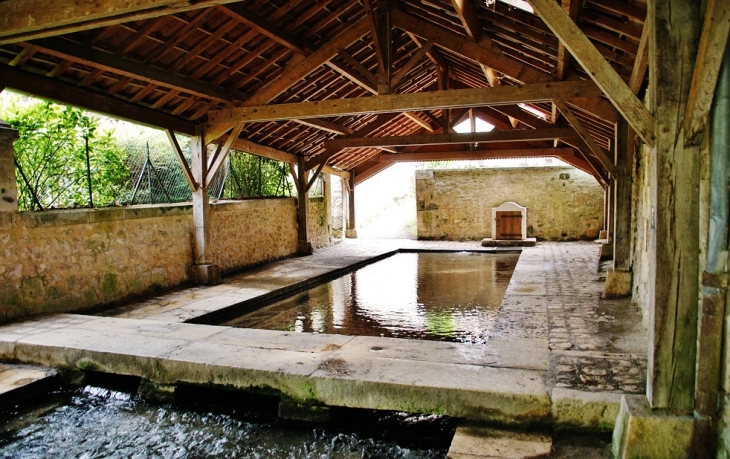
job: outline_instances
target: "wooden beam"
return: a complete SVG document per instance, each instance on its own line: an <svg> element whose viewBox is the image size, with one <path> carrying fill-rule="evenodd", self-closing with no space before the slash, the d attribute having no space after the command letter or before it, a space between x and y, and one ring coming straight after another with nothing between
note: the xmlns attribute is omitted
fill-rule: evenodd
<svg viewBox="0 0 730 459"><path fill-rule="evenodd" d="M377 84L377 77L368 69L353 56L345 50L341 49L338 53L338 56L344 60L355 69L355 71L367 79L372 85L374 88Z"/></svg>
<svg viewBox="0 0 730 459"><path fill-rule="evenodd" d="M421 46L409 59L406 64L402 66L398 73L392 77L390 84L392 88L396 88L398 85L405 77L431 49L433 46L433 41L428 41Z"/></svg>
<svg viewBox="0 0 730 459"><path fill-rule="evenodd" d="M339 125L325 120L319 119L309 119L305 120L293 120L300 124L312 127L328 132L340 135L352 135L354 131L348 127Z"/></svg>
<svg viewBox="0 0 730 459"><path fill-rule="evenodd" d="M208 112L210 125L242 122L255 122L313 118L333 116L356 115L367 113L383 113L399 111L414 111L510 104L545 101L560 97L579 98L600 96L601 92L594 84L588 81L581 82L566 82L544 83L520 86L501 86L489 88L466 89L400 94L358 98L257 106L252 106Z"/></svg>
<svg viewBox="0 0 730 459"><path fill-rule="evenodd" d="M631 75L629 81L629 88L634 94L638 94L647 72L649 56L649 39L652 33L652 16L647 16L642 33Z"/></svg>
<svg viewBox="0 0 730 459"><path fill-rule="evenodd" d="M468 133L451 133L382 137L368 137L356 139L346 138L325 141L323 146L327 149L360 148L407 146L484 143L548 140L576 137L575 131L570 128L553 128L547 129L536 129L514 130Z"/></svg>
<svg viewBox="0 0 730 459"><path fill-rule="evenodd" d="M407 111L402 113L409 119L425 129L430 132L434 132L434 128L426 121L420 118L417 114L412 112Z"/></svg>
<svg viewBox="0 0 730 459"><path fill-rule="evenodd" d="M60 38L47 38L34 41L30 44L45 53L117 74L173 88L187 93L228 103L234 100L246 100L249 96L245 93L235 90L230 91L226 89L208 84L195 79L173 73L165 69L155 67L107 52L102 51Z"/></svg>
<svg viewBox="0 0 730 459"><path fill-rule="evenodd" d="M557 78L562 81L570 64L571 57L569 53L562 42L559 42L558 49L558 58L556 68ZM577 18L580 5L580 0L562 0L562 6L572 21L575 22Z"/></svg>
<svg viewBox="0 0 730 459"><path fill-rule="evenodd" d="M338 169L335 169L329 166L325 165L322 170L323 173L325 173L338 176L344 179L349 179L350 175L350 173L346 171L342 171Z"/></svg>
<svg viewBox="0 0 730 459"><path fill-rule="evenodd" d="M207 168L207 172L205 175L205 185L207 186L212 182L215 175L227 158L234 143L238 137L244 126L244 123L238 123L233 129L229 135L228 138L224 144L220 145L218 150L212 159L210 164Z"/></svg>
<svg viewBox="0 0 730 459"><path fill-rule="evenodd" d="M249 11L246 7L240 4L233 4L220 8L227 14L238 21L255 30L261 34L286 47L297 53L304 55L309 55L313 50L312 46L305 39L293 36L284 30L279 28Z"/></svg>
<svg viewBox="0 0 730 459"><path fill-rule="evenodd" d="M432 41L438 46L484 65L524 83L532 83L543 82L552 80L552 76L533 67L473 41L469 38L456 33L393 8L391 8L391 20L394 26L413 34Z"/></svg>
<svg viewBox="0 0 730 459"><path fill-rule="evenodd" d="M607 153L599 146L598 146L593 138L583 126L575 115L561 99L554 99L553 102L562 115L564 116L575 130L578 135L586 144L589 148L591 152L600 162L603 167L614 177L616 176L616 171L614 163L612 162Z"/></svg>
<svg viewBox="0 0 730 459"><path fill-rule="evenodd" d="M367 78L359 74L359 72L353 71L341 65L335 60L330 60L325 64L330 68L344 77L351 82L359 86L372 94L377 94L378 92L376 84L374 84Z"/></svg>
<svg viewBox="0 0 730 459"><path fill-rule="evenodd" d="M57 2L45 0L0 0L0 45L65 34L122 23L137 21L235 2L240 0L200 0L196 1L164 0L99 0L92 2L81 1L65 2Z"/></svg>
<svg viewBox="0 0 730 459"><path fill-rule="evenodd" d="M195 135L195 123L159 111L153 110L112 97L87 90L52 79L4 65L0 65L0 80L3 80L7 87L22 92L90 110L150 126L171 130L188 135Z"/></svg>
<svg viewBox="0 0 730 459"><path fill-rule="evenodd" d="M194 177L191 170L173 131L169 129L165 130L176 158L178 161L191 190L194 192L198 190L199 186Z"/></svg>
<svg viewBox="0 0 730 459"><path fill-rule="evenodd" d="M559 5L553 0L528 0L536 12L566 47L576 60L596 83L642 139L649 145L654 145L654 120L651 114L623 80L579 28Z"/></svg>
<svg viewBox="0 0 730 459"><path fill-rule="evenodd" d="M708 0L705 12L702 31L688 100L685 111L683 124L685 139L689 141L694 140L698 133L706 128L719 74L730 32L730 0Z"/></svg>
<svg viewBox="0 0 730 459"><path fill-rule="evenodd" d="M346 29L309 56L289 66L283 73L259 90L241 106L252 106L266 104L275 98L312 72L326 63L340 51L365 35L369 29L368 19L363 18L352 26ZM206 142L213 141L234 127L235 122L225 125L213 126L206 130Z"/></svg>
<svg viewBox="0 0 730 459"><path fill-rule="evenodd" d="M379 154L379 162L432 161L463 160L498 159L520 158L535 157L556 157L561 158L567 156L572 156L574 152L573 148L537 148L533 149L516 149L494 150L477 150L410 153L400 153L396 154L386 153Z"/></svg>
<svg viewBox="0 0 730 459"><path fill-rule="evenodd" d="M298 156L294 154L271 147L261 145L246 139L238 138L233 143L232 148L236 150L284 162L291 164L296 164L298 161Z"/></svg>

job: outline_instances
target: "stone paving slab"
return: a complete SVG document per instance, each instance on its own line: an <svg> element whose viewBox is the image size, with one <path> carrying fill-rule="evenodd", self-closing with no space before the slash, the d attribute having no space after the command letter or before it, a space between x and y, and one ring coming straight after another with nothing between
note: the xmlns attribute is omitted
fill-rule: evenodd
<svg viewBox="0 0 730 459"><path fill-rule="evenodd" d="M468 459L491 458L497 459L518 458L535 458L548 456L552 450L552 438L546 435L506 431L483 427L459 426L456 431L446 457L452 459Z"/></svg>
<svg viewBox="0 0 730 459"><path fill-rule="evenodd" d="M479 360L470 361L465 357L474 352L473 345L450 343L455 353L461 352L463 363L419 360L364 355L357 345L350 354L346 345L356 338L338 335L299 334L267 330L235 329L192 324L162 324L152 321L86 316L77 316L78 320L69 323L70 314L31 323L0 328L0 342L10 346L13 352L6 351L4 358L62 368L75 368L138 376L160 383L220 384L231 387L267 389L280 392L297 399L333 405L380 409L404 409L503 422L547 419L550 411L550 401L544 371L490 366ZM443 356L443 343L424 341L418 343L422 349L421 360L430 354ZM394 340L386 338L370 338L372 345L388 348Z"/></svg>
<svg viewBox="0 0 730 459"><path fill-rule="evenodd" d="M29 397L47 390L56 382L57 371L53 368L24 365L4 364L0 364L0 407L10 406L16 404L23 399Z"/></svg>

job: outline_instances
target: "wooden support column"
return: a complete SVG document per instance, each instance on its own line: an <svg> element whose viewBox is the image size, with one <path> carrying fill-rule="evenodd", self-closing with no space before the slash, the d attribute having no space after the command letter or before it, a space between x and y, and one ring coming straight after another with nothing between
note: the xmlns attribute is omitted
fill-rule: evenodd
<svg viewBox="0 0 730 459"><path fill-rule="evenodd" d="M192 172L194 180L198 185L197 189L193 190L192 196L193 206L193 277L195 282L203 284L217 284L220 280L220 275L218 267L214 262L210 245L210 222L209 185L206 181L208 158L208 152L203 137L203 129L200 125L196 130L196 135L191 138Z"/></svg>
<svg viewBox="0 0 730 459"><path fill-rule="evenodd" d="M653 32L650 42L649 58L650 90L656 122L656 143L649 153L652 218L649 248L652 259L648 282L649 324L649 346L647 376L647 398L653 408L666 409L678 413L690 413L694 406L699 278L699 152L697 148L686 146L683 141L682 121L689 95L700 32L700 2L689 2L685 0L656 0L649 3L648 14L653 15Z"/></svg>
<svg viewBox="0 0 730 459"><path fill-rule="evenodd" d="M298 156L296 180L297 182L298 197L297 201L298 205L298 238L297 253L300 255L309 255L313 254L313 247L309 238L309 233L308 220L309 222L308 190L306 164L304 156Z"/></svg>
<svg viewBox="0 0 730 459"><path fill-rule="evenodd" d="M347 238L357 238L356 222L355 213L355 169L350 170L350 174L347 188L348 192L348 213L346 235Z"/></svg>
<svg viewBox="0 0 730 459"><path fill-rule="evenodd" d="M632 187L633 180L632 169L635 134L626 121L622 117L617 123L614 155L616 164L616 175L612 182L613 193L612 197L613 223L612 233L613 247L613 269L607 273L605 291L606 297L618 297L630 295L632 286L631 259L631 237Z"/></svg>
<svg viewBox="0 0 730 459"><path fill-rule="evenodd" d="M16 178L14 142L19 138L19 132L0 119L0 213L13 213L18 211L18 192ZM1 89L3 84L0 84Z"/></svg>

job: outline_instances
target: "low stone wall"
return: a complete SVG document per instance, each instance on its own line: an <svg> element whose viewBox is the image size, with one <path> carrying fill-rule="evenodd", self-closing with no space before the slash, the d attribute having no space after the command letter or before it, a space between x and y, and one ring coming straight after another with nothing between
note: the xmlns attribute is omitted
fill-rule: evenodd
<svg viewBox="0 0 730 459"><path fill-rule="evenodd" d="M189 282L192 262L192 206L188 204L120 207L19 213L0 213L0 323L20 317L44 313L78 311L97 305L106 304ZM211 205L211 242L214 260L224 273L259 263L289 256L296 252L297 244L296 202L294 198L284 198L215 203ZM323 199L314 199L310 221L316 246L321 247L329 243L326 220L323 228L320 223L327 210Z"/></svg>
<svg viewBox="0 0 730 459"><path fill-rule="evenodd" d="M315 249L327 246L331 244L330 218L328 218L329 210L326 197L315 197L309 199L309 215L308 226L309 236L312 244Z"/></svg>
<svg viewBox="0 0 730 459"><path fill-rule="evenodd" d="M296 206L294 197L281 199L263 199L217 203L211 206L211 242L213 258L223 274L243 267L288 256L297 251L297 229Z"/></svg>
<svg viewBox="0 0 730 459"><path fill-rule="evenodd" d="M416 190L418 239L477 240L492 236L492 209L506 201L513 201L527 208L527 236L545 240L596 239L603 223L603 190L592 176L575 168L569 167L496 168L448 170L425 170L416 172Z"/></svg>

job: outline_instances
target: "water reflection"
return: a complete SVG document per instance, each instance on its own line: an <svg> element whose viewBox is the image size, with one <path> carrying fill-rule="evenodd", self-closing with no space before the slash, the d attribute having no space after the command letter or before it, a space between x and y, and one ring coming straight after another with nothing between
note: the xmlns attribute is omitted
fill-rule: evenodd
<svg viewBox="0 0 730 459"><path fill-rule="evenodd" d="M223 325L288 331L395 337L481 343L485 341L491 329L519 255L514 254L440 253L401 253L348 274L335 280L230 321Z"/></svg>

